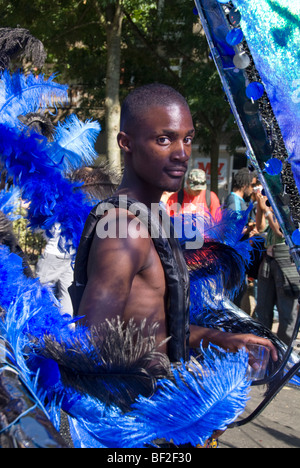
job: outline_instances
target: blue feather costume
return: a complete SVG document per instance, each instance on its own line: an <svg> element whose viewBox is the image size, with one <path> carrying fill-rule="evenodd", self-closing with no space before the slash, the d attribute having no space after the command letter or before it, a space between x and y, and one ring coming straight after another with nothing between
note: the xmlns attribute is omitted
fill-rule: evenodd
<svg viewBox="0 0 300 468"><path fill-rule="evenodd" d="M50 418L55 427L59 430L61 410L68 414L72 441L75 447L136 447L155 446L157 440L162 438L177 444L203 445L216 429L225 429L242 413L246 405L250 384L246 377L249 356L243 350L235 354L229 354L217 348L202 349L199 342L200 361L193 360L173 367L155 347L155 327L150 330L146 341L133 323L125 329L121 323L105 323L105 334L111 340L104 340L94 331L82 327L74 328L74 319L61 313L59 304L51 291L37 280L25 277L19 257L0 246L0 305L4 312L0 324L0 335L3 341L9 344L10 350L2 359L2 365L16 369L22 381L36 397L37 403ZM31 202L28 217L33 228L49 229L55 222L61 223L64 235L73 247L77 248L84 224L93 203L79 188L78 184L66 180L65 173L72 167L78 167L83 154L82 147L89 148L88 164L93 160L94 152L92 143L100 129L99 124L88 122L84 125L72 116L64 126L59 123L53 143L33 132L27 132L18 119L19 115L43 109L58 98L58 103L66 99L66 88L54 83L53 77L46 81L41 77L14 75L10 77L6 71L2 77L0 131L0 153L2 160L24 198ZM209 304L214 313L218 308L215 302L217 292L232 294L249 258L249 244L239 242L243 226L228 213L221 216L215 226L211 218L207 223L207 247L215 246L211 259L205 266L194 268L196 255L203 256L203 252L188 253L187 262L191 269L192 295L199 287L197 313L191 308L194 321L203 321L212 326L213 313L202 314ZM130 359L121 366L113 360L117 351L122 351L126 345ZM224 276L221 265L223 243L233 256L223 256L227 269ZM233 266L238 269L237 283L227 286ZM159 361L159 367L148 366L154 357ZM212 273L211 264L217 265L216 271ZM112 354L112 343L118 344ZM143 361L142 369L136 365ZM213 286L214 294L208 297ZM122 353L116 360L125 358Z"/></svg>

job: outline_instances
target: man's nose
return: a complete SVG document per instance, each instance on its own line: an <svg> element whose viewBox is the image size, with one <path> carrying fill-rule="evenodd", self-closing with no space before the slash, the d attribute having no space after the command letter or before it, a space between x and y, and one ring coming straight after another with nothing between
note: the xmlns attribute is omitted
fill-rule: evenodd
<svg viewBox="0 0 300 468"><path fill-rule="evenodd" d="M173 150L171 157L174 160L181 161L185 162L185 161L189 160L191 153L190 149L183 143L185 142L178 142Z"/></svg>

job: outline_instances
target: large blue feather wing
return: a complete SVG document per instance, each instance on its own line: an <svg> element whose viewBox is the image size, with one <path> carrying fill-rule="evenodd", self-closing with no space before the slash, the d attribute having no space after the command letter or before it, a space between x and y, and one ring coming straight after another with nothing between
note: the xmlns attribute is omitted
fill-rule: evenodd
<svg viewBox="0 0 300 468"><path fill-rule="evenodd" d="M129 413L123 414L116 406L107 407L97 400L88 395L79 394L74 388L69 390L61 385L55 361L52 362L52 374L49 373L49 361L47 377L49 383L52 377L53 397L49 399L53 419L60 410L60 404L86 432L87 443L117 447L139 447L146 443L151 444L153 440L163 437L178 444L190 443L194 445L203 443L215 429L223 429L234 420L243 410L246 404L250 383L245 377L248 359L245 350L233 355L214 349L203 350L203 361L180 365L179 368L173 370L173 380L163 379L152 398L139 397ZM28 387L37 390L35 376L39 378L39 373L28 367L33 357L29 350L33 346L32 337L39 341L47 333L59 337L63 341L70 339L84 339L85 329L74 330L68 327L72 319L62 315L50 290L35 280L23 276L21 259L16 255L10 254L7 248L0 247L0 291L1 305L6 312L0 333L10 344L15 356L18 368ZM84 345L81 349L84 356L89 351Z"/></svg>

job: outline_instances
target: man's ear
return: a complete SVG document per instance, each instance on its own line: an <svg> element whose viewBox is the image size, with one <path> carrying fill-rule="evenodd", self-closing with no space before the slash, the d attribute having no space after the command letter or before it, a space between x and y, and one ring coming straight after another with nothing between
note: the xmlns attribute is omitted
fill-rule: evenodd
<svg viewBox="0 0 300 468"><path fill-rule="evenodd" d="M122 131L118 134L117 138L118 144L121 150L127 153L131 152L131 141L130 136L126 133Z"/></svg>

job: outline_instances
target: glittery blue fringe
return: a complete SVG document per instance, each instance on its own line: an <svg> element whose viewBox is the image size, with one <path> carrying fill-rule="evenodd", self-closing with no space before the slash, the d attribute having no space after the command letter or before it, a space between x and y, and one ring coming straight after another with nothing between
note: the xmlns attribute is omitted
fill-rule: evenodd
<svg viewBox="0 0 300 468"><path fill-rule="evenodd" d="M300 59L299 55L300 45L300 24L299 3L288 0L254 0L250 2L246 0L233 0L233 4L238 8L242 16L241 26L255 63L256 68L260 74L282 134L292 167L298 189L300 191L300 172L299 167L300 141L299 137L300 119L300 88L299 73Z"/></svg>

